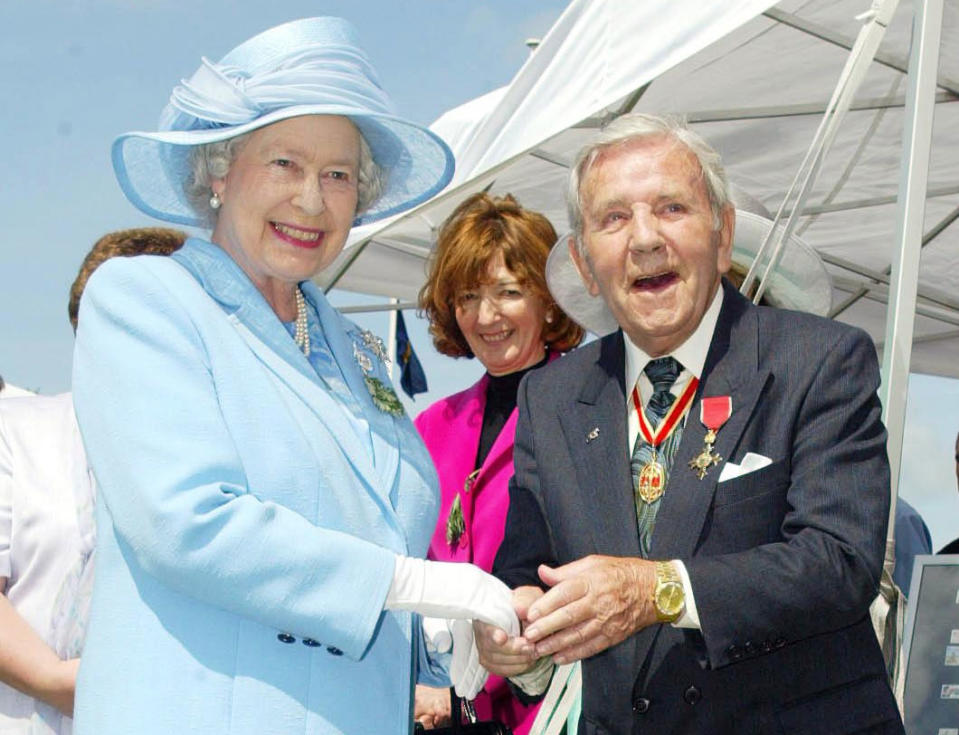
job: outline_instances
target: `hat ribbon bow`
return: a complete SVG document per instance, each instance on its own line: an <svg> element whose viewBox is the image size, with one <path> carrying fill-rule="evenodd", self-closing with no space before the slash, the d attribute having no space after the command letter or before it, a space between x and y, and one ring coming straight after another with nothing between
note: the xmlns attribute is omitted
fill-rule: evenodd
<svg viewBox="0 0 959 735"><path fill-rule="evenodd" d="M171 107L182 114L203 122L206 127L234 126L250 122L270 111L298 105L328 105L390 114L394 112L367 59L350 47L324 44L299 50L272 64L269 70L252 73L235 66L215 63L204 57L197 71L174 88L170 100ZM195 124L182 120L173 122L168 129L196 128Z"/></svg>

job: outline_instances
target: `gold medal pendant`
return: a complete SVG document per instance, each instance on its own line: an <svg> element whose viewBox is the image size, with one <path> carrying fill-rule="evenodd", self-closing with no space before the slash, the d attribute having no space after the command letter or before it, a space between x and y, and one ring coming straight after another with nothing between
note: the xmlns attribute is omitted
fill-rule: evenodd
<svg viewBox="0 0 959 735"><path fill-rule="evenodd" d="M658 460L657 448L667 439L684 416L690 405L699 381L694 376L689 382L679 399L675 401L660 423L655 434L643 410L637 386L632 390L632 400L638 416L640 433L652 450L652 457L641 467L636 483L636 491L642 501L650 505L660 499L664 494L666 482L666 469Z"/></svg>
<svg viewBox="0 0 959 735"><path fill-rule="evenodd" d="M665 486L665 471L663 465L658 462L655 450L650 460L642 466L638 479L638 491L641 498L646 503L651 504L660 498L663 494Z"/></svg>

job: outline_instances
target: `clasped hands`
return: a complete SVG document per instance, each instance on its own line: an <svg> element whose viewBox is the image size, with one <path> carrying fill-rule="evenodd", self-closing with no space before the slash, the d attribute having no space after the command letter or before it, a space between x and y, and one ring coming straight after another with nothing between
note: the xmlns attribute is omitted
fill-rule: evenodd
<svg viewBox="0 0 959 735"><path fill-rule="evenodd" d="M532 586L517 587L513 592L512 603L522 626L522 635L515 635L504 629L480 620L474 621L473 626L480 664L492 673L507 677L520 675L530 670L539 658L551 656L555 664L565 664L592 656L616 644L657 621L652 602L655 579L654 562L633 558L592 555L555 568L541 565L537 572L548 591Z"/></svg>
<svg viewBox="0 0 959 735"><path fill-rule="evenodd" d="M651 598L655 583L654 563L643 559L592 555L556 568L540 565L538 575L548 591L528 585L512 591L503 583L471 564L435 562L397 555L393 582L387 596L385 608L411 611L423 614L425 639L437 650L446 651L452 643L451 679L459 696L472 699L484 685L488 671L509 678L529 671L540 657L549 656L559 665L593 656L657 621Z"/></svg>

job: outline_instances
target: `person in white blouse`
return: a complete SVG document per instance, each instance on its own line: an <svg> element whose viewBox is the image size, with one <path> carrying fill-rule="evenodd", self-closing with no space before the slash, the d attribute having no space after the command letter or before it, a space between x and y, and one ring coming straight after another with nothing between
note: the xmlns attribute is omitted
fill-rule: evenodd
<svg viewBox="0 0 959 735"><path fill-rule="evenodd" d="M0 732L6 734L63 734L71 732L75 680L83 642L92 581L95 532L93 517L95 485L87 463L74 415L70 392L52 396L18 394L8 397L5 389L0 404L0 656ZM140 228L115 232L100 238L86 257L71 290L68 312L76 330L79 300L89 275L108 258L146 253L166 255L180 247L186 235L166 228Z"/></svg>

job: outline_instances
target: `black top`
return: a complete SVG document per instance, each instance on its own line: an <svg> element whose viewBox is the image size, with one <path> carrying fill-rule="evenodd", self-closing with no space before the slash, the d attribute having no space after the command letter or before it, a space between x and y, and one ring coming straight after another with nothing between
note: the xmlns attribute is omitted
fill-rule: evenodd
<svg viewBox="0 0 959 735"><path fill-rule="evenodd" d="M948 544L939 551L938 554L959 554L959 537ZM484 430L485 428L485 416L484 418Z"/></svg>
<svg viewBox="0 0 959 735"><path fill-rule="evenodd" d="M545 365L548 359L546 354L540 362L528 368L500 376L488 375L489 381L487 386L486 399L478 451L474 469L480 468L516 405L519 382L529 372Z"/></svg>

